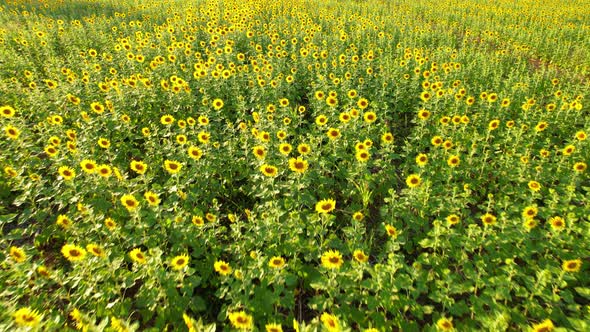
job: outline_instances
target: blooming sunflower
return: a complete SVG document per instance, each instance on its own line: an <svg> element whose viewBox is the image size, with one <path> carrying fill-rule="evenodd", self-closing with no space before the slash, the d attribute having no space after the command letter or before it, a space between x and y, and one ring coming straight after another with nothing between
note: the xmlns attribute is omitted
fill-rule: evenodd
<svg viewBox="0 0 590 332"><path fill-rule="evenodd" d="M160 202L159 196L155 193L151 191L149 191L144 193L144 197L150 206L158 206Z"/></svg>
<svg viewBox="0 0 590 332"><path fill-rule="evenodd" d="M129 255L132 260L133 261L137 263L142 264L146 263L146 257L144 253L138 248L136 248L129 252Z"/></svg>
<svg viewBox="0 0 590 332"><path fill-rule="evenodd" d="M541 188L541 186L539 182L535 181L529 181L528 184L529 189L534 192L538 192Z"/></svg>
<svg viewBox="0 0 590 332"><path fill-rule="evenodd" d="M300 154L302 155L306 155L310 153L311 152L311 148L308 144L302 143L303 144L299 144L297 149Z"/></svg>
<svg viewBox="0 0 590 332"><path fill-rule="evenodd" d="M360 263L365 263L367 262L369 257L361 250L356 250L353 252L353 256L354 260Z"/></svg>
<svg viewBox="0 0 590 332"><path fill-rule="evenodd" d="M215 110L219 110L224 107L224 102L220 99L215 99L212 104Z"/></svg>
<svg viewBox="0 0 590 332"><path fill-rule="evenodd" d="M355 158L360 162L365 162L369 160L371 155L367 149L357 149L356 153L355 154Z"/></svg>
<svg viewBox="0 0 590 332"><path fill-rule="evenodd" d="M135 172L139 174L144 174L146 171L148 167L147 164L142 161L140 161L132 160L130 164L131 169Z"/></svg>
<svg viewBox="0 0 590 332"><path fill-rule="evenodd" d="M582 260L580 259L577 259L573 260L565 260L562 265L562 269L567 272L578 272L580 269L582 265Z"/></svg>
<svg viewBox="0 0 590 332"><path fill-rule="evenodd" d="M171 260L171 264L172 268L176 270L180 270L186 266L188 265L189 259L188 255L184 254L184 255L177 256L175 257Z"/></svg>
<svg viewBox="0 0 590 332"><path fill-rule="evenodd" d="M232 269L228 263L224 261L219 260L214 263L214 270L220 274L225 276L231 274L232 270Z"/></svg>
<svg viewBox="0 0 590 332"><path fill-rule="evenodd" d="M75 262L80 261L84 259L86 255L86 250L81 247L75 245L67 244L62 247L61 252L65 258L72 262Z"/></svg>
<svg viewBox="0 0 590 332"><path fill-rule="evenodd" d="M330 250L322 254L321 258L322 266L329 269L339 269L343 263L342 255L341 255L339 251L334 250Z"/></svg>
<svg viewBox="0 0 590 332"><path fill-rule="evenodd" d="M75 172L73 169L67 166L61 166L60 168L59 166L58 173L66 180L70 180L74 178L76 173Z"/></svg>
<svg viewBox="0 0 590 332"><path fill-rule="evenodd" d="M164 166L167 172L173 175L176 174L178 174L182 168L183 165L180 162L171 160L165 160L164 165Z"/></svg>
<svg viewBox="0 0 590 332"><path fill-rule="evenodd" d="M365 122L370 124L371 123L375 122L377 120L377 116L375 112L371 111L367 112L366 111L363 115L363 118Z"/></svg>
<svg viewBox="0 0 590 332"><path fill-rule="evenodd" d="M291 171L302 174L303 173L308 169L308 162L299 157L297 158L291 158L289 161L289 167Z"/></svg>
<svg viewBox="0 0 590 332"><path fill-rule="evenodd" d="M263 174L264 175L268 177L276 177L278 173L278 169L274 166L266 164L262 164L264 165L260 166L260 170Z"/></svg>
<svg viewBox="0 0 590 332"><path fill-rule="evenodd" d="M443 317L442 317L437 321L436 326L439 330L445 331L449 331L453 330L454 327L453 326L452 321L447 318Z"/></svg>
<svg viewBox="0 0 590 332"><path fill-rule="evenodd" d="M419 167L423 167L427 164L428 160L428 158L426 154L420 153L422 154L418 154L415 160L416 160L416 162Z"/></svg>
<svg viewBox="0 0 590 332"><path fill-rule="evenodd" d="M164 125L171 125L173 124L175 120L173 116L168 114L167 115L163 115L160 120L160 122Z"/></svg>
<svg viewBox="0 0 590 332"><path fill-rule="evenodd" d="M44 150L46 154L50 157L55 157L58 153L58 152L57 148L52 145L48 145Z"/></svg>
<svg viewBox="0 0 590 332"><path fill-rule="evenodd" d="M340 130L339 130L335 128L330 128L327 132L326 134L327 136L330 140L334 140L340 137L341 135Z"/></svg>
<svg viewBox="0 0 590 332"><path fill-rule="evenodd" d="M97 164L94 160L90 160L86 159L80 162L80 166L85 173L90 174L95 173L97 168Z"/></svg>
<svg viewBox="0 0 590 332"><path fill-rule="evenodd" d="M130 194L126 194L121 197L121 201L122 205L126 207L128 211L133 211L139 206L139 202L136 200L134 196Z"/></svg>
<svg viewBox="0 0 590 332"><path fill-rule="evenodd" d="M542 322L538 324L534 324L532 328L533 330L533 332L549 332L555 329L553 322L549 319L547 319Z"/></svg>
<svg viewBox="0 0 590 332"><path fill-rule="evenodd" d="M360 98L357 103L357 106L362 110L368 107L369 103L369 101L368 100L364 98Z"/></svg>
<svg viewBox="0 0 590 332"><path fill-rule="evenodd" d="M322 322L324 327L330 332L337 332L341 331L340 325L338 320L336 316L325 312L321 315L320 319Z"/></svg>
<svg viewBox="0 0 590 332"><path fill-rule="evenodd" d="M496 223L496 217L493 215L489 213L487 213L482 216L481 217L482 223L486 226L490 226Z"/></svg>
<svg viewBox="0 0 590 332"><path fill-rule="evenodd" d="M448 216L447 215L446 220L449 226L451 226L459 223L460 221L460 217L454 214L452 214Z"/></svg>
<svg viewBox="0 0 590 332"><path fill-rule="evenodd" d="M315 209L318 213L322 213L326 214L329 213L335 209L336 204L335 200L331 199L323 199L325 200L320 200L318 203L317 201Z"/></svg>
<svg viewBox="0 0 590 332"><path fill-rule="evenodd" d="M105 138L99 138L97 142L100 147L105 149L109 148L111 144L109 140Z"/></svg>
<svg viewBox="0 0 590 332"><path fill-rule="evenodd" d="M288 156L292 150L292 146L290 144L286 143L281 143L279 146L279 152L283 155Z"/></svg>
<svg viewBox="0 0 590 332"><path fill-rule="evenodd" d="M0 108L0 116L7 118L10 118L14 116L16 112L11 106L6 105L1 107Z"/></svg>
<svg viewBox="0 0 590 332"><path fill-rule="evenodd" d="M324 126L327 122L328 120L326 116L324 115L320 115L316 117L315 121L316 125L320 126Z"/></svg>
<svg viewBox="0 0 590 332"><path fill-rule="evenodd" d="M28 306L20 309L13 313L13 317L14 321L18 326L22 327L26 327L35 328L41 323L42 317L36 310L31 310Z"/></svg>
<svg viewBox="0 0 590 332"><path fill-rule="evenodd" d="M389 144L393 143L394 139L394 138L393 134L387 132L383 134L382 133L381 140L383 144Z"/></svg>
<svg viewBox="0 0 590 332"><path fill-rule="evenodd" d="M255 146L252 148L252 152L256 158L260 160L264 159L266 155L266 151L264 147L262 146Z"/></svg>
<svg viewBox="0 0 590 332"><path fill-rule="evenodd" d="M549 219L549 223L550 223L552 229L556 231L560 231L564 229L566 226L565 220L562 217L558 216L554 216Z"/></svg>
<svg viewBox="0 0 590 332"><path fill-rule="evenodd" d="M533 218L537 215L538 211L537 207L533 206L528 206L524 208L522 214L523 218Z"/></svg>
<svg viewBox="0 0 590 332"><path fill-rule="evenodd" d="M72 223L68 216L62 214L57 217L56 224L61 227L65 229L69 228L70 227Z"/></svg>
<svg viewBox="0 0 590 332"><path fill-rule="evenodd" d="M203 154L202 150L195 146L190 146L188 149L188 156L193 159L195 160L199 160L202 156Z"/></svg>
<svg viewBox="0 0 590 332"><path fill-rule="evenodd" d="M106 255L105 251L99 246L95 244L88 244L86 247L87 252L88 252L97 257L105 257Z"/></svg>
<svg viewBox="0 0 590 332"><path fill-rule="evenodd" d="M104 164L97 166L97 172L101 177L106 178L110 177L112 174L112 168L108 165Z"/></svg>
<svg viewBox="0 0 590 332"><path fill-rule="evenodd" d="M280 324L272 323L268 323L270 324L266 324L265 327L266 332L283 332L282 326Z"/></svg>
<svg viewBox="0 0 590 332"><path fill-rule="evenodd" d="M285 264L285 259L279 256L273 256L269 261L268 266L272 268L278 269L282 268Z"/></svg>
<svg viewBox="0 0 590 332"><path fill-rule="evenodd" d="M10 256L18 263L21 263L26 260L27 257L23 249L15 246L11 246L9 252Z"/></svg>
<svg viewBox="0 0 590 332"><path fill-rule="evenodd" d="M15 127L11 125L7 125L5 128L5 133L8 138L15 140L20 136L20 130Z"/></svg>
<svg viewBox="0 0 590 332"><path fill-rule="evenodd" d="M396 228L395 227L388 224L387 225L386 223L385 228L387 235L395 239L398 235L398 232Z"/></svg>
<svg viewBox="0 0 590 332"><path fill-rule="evenodd" d="M251 329L253 325L253 317L247 314L243 311L237 311L239 312L235 312L229 313L229 319L233 327L234 327L241 330Z"/></svg>
<svg viewBox="0 0 590 332"><path fill-rule="evenodd" d="M414 188L419 187L422 181L421 177L417 174L410 174L406 179L406 183L410 188Z"/></svg>
<svg viewBox="0 0 590 332"><path fill-rule="evenodd" d="M573 170L579 173L580 173L584 172L587 168L587 164L583 162L576 162L573 167Z"/></svg>

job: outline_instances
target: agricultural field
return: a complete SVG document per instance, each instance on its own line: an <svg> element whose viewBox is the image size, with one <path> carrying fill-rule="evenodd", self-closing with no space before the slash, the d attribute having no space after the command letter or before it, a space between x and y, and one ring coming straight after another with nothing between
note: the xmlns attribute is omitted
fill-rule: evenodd
<svg viewBox="0 0 590 332"><path fill-rule="evenodd" d="M329 331L590 331L590 138L590 0L438 1L234 0L2 0L0 12L0 331Z"/></svg>

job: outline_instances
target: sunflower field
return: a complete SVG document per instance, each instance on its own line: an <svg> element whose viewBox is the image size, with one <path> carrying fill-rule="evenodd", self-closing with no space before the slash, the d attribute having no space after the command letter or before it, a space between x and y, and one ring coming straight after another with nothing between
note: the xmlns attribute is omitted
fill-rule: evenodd
<svg viewBox="0 0 590 332"><path fill-rule="evenodd" d="M590 1L378 0L2 0L0 10L0 331L323 331L590 331L590 182Z"/></svg>

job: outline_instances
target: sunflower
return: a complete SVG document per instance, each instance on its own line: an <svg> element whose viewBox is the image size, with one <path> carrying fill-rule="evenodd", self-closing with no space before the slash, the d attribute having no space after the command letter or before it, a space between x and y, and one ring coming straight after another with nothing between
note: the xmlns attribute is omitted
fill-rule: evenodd
<svg viewBox="0 0 590 332"><path fill-rule="evenodd" d="M554 326L553 322L549 319L547 319L542 322L538 324L534 324L532 328L533 330L533 332L549 332L553 330L554 330Z"/></svg>
<svg viewBox="0 0 590 332"><path fill-rule="evenodd" d="M105 257L106 255L103 249L99 246L95 244L88 244L86 247L87 252L88 252L97 257Z"/></svg>
<svg viewBox="0 0 590 332"><path fill-rule="evenodd" d="M354 220L358 222L362 221L364 218L364 216L362 212L360 211L358 211L354 213L352 217L353 219Z"/></svg>
<svg viewBox="0 0 590 332"><path fill-rule="evenodd" d="M381 135L381 140L383 144L389 144L393 143L394 139L394 138L393 134L387 132Z"/></svg>
<svg viewBox="0 0 590 332"><path fill-rule="evenodd" d="M369 160L371 155L370 154L368 150L364 149L358 149L356 152L355 156L358 161L361 162L365 162Z"/></svg>
<svg viewBox="0 0 590 332"><path fill-rule="evenodd" d="M355 250L353 253L353 259L358 262L361 263L365 263L367 262L369 257L361 250Z"/></svg>
<svg viewBox="0 0 590 332"><path fill-rule="evenodd" d="M421 177L417 174L410 174L406 179L406 183L410 188L414 188L419 187L422 181Z"/></svg>
<svg viewBox="0 0 590 332"><path fill-rule="evenodd" d="M18 263L20 263L26 260L27 257L23 249L20 248L15 246L11 246L9 252L11 257Z"/></svg>
<svg viewBox="0 0 590 332"><path fill-rule="evenodd" d="M540 132L541 132L547 129L548 125L548 123L544 121L540 121L535 127L535 131Z"/></svg>
<svg viewBox="0 0 590 332"><path fill-rule="evenodd" d="M322 91L316 91L314 94L315 98L318 100L323 100L325 96L325 93Z"/></svg>
<svg viewBox="0 0 590 332"><path fill-rule="evenodd" d="M186 266L188 265L189 259L188 255L184 254L184 255L177 256L172 259L170 264L174 270L180 270L182 269Z"/></svg>
<svg viewBox="0 0 590 332"><path fill-rule="evenodd" d="M85 250L81 247L75 245L67 244L62 247L61 252L65 258L72 262L76 262L84 259L86 255L86 250Z"/></svg>
<svg viewBox="0 0 590 332"><path fill-rule="evenodd" d="M279 256L273 256L269 261L268 266L272 268L279 269L285 266L285 259Z"/></svg>
<svg viewBox="0 0 590 332"><path fill-rule="evenodd" d="M213 107L215 110L219 110L224 106L224 102L220 99L214 99L212 103Z"/></svg>
<svg viewBox="0 0 590 332"><path fill-rule="evenodd" d="M103 113L105 109L103 105L98 102L93 102L90 107L93 112L98 114L102 114Z"/></svg>
<svg viewBox="0 0 590 332"><path fill-rule="evenodd" d="M453 330L454 327L453 326L452 321L444 317L441 318L437 320L436 327L440 330L445 331L449 331Z"/></svg>
<svg viewBox="0 0 590 332"><path fill-rule="evenodd" d="M238 311L240 312L235 312L229 313L229 319L233 327L237 329L244 330L251 329L253 325L253 317L247 314L243 311Z"/></svg>
<svg viewBox="0 0 590 332"><path fill-rule="evenodd" d="M488 130L491 131L497 129L499 127L500 121L497 119L493 119L495 120L491 120L488 125Z"/></svg>
<svg viewBox="0 0 590 332"><path fill-rule="evenodd" d="M302 174L303 173L308 169L308 162L299 157L300 158L294 159L296 158L291 158L289 161L289 168L294 172Z"/></svg>
<svg viewBox="0 0 590 332"><path fill-rule="evenodd" d="M168 114L167 115L163 115L160 119L161 124L166 125L171 125L173 124L175 120L173 116Z"/></svg>
<svg viewBox="0 0 590 332"><path fill-rule="evenodd" d="M524 227L525 227L527 231L529 231L537 226L538 224L537 220L536 220L532 218L526 218L524 222Z"/></svg>
<svg viewBox="0 0 590 332"><path fill-rule="evenodd" d="M339 114L339 120L343 123L347 123L351 120L351 116L349 112L343 112Z"/></svg>
<svg viewBox="0 0 590 332"><path fill-rule="evenodd" d="M148 191L144 193L144 197L150 206L158 206L160 202L159 196L155 193L151 191Z"/></svg>
<svg viewBox="0 0 590 332"><path fill-rule="evenodd" d="M10 118L14 116L16 112L11 106L6 105L1 107L0 108L0 116L7 118Z"/></svg>
<svg viewBox="0 0 590 332"><path fill-rule="evenodd" d="M552 229L556 231L560 231L564 229L566 226L565 220L562 217L558 216L554 216L549 219L549 222Z"/></svg>
<svg viewBox="0 0 590 332"><path fill-rule="evenodd" d="M117 226L116 222L111 218L106 218L104 221L105 227L107 227L107 229L111 231L115 229Z"/></svg>
<svg viewBox="0 0 590 332"><path fill-rule="evenodd" d="M51 157L55 157L58 153L58 149L52 145L48 145L44 150L47 155L51 158Z"/></svg>
<svg viewBox="0 0 590 332"><path fill-rule="evenodd" d="M395 239L398 235L398 232L396 228L395 227L388 224L387 225L386 223L385 228L387 235Z"/></svg>
<svg viewBox="0 0 590 332"><path fill-rule="evenodd" d="M199 132L197 135L198 141L204 144L208 144L210 140L210 134L207 132Z"/></svg>
<svg viewBox="0 0 590 332"><path fill-rule="evenodd" d="M446 220L449 226L452 226L459 223L460 221L460 217L454 214L452 214L448 216L447 215Z"/></svg>
<svg viewBox="0 0 590 332"><path fill-rule="evenodd" d="M583 141L587 139L587 134L583 131L577 131L575 135L576 139L580 140L578 141Z"/></svg>
<svg viewBox="0 0 590 332"><path fill-rule="evenodd" d="M572 145L567 145L562 151L563 155L570 156L574 151L575 153L576 147Z"/></svg>
<svg viewBox="0 0 590 332"><path fill-rule="evenodd" d="M439 136L434 136L431 140L431 144L435 146L440 146L443 142L443 138Z"/></svg>
<svg viewBox="0 0 590 332"><path fill-rule="evenodd" d="M231 274L232 270L232 269L228 263L227 262L218 260L214 264L214 270L220 274L225 276Z"/></svg>
<svg viewBox="0 0 590 332"><path fill-rule="evenodd" d="M176 161L169 160L165 160L164 165L165 168L167 172L173 175L176 174L178 174L182 168L183 165L180 162Z"/></svg>
<svg viewBox="0 0 590 332"><path fill-rule="evenodd" d="M541 185L536 181L529 181L528 184L529 189L534 192L538 192L541 188Z"/></svg>
<svg viewBox="0 0 590 332"><path fill-rule="evenodd" d="M336 316L325 312L321 315L320 320L322 321L323 325L327 330L329 332L337 332L341 331L340 325Z"/></svg>
<svg viewBox="0 0 590 332"><path fill-rule="evenodd" d="M204 219L200 216L193 216L191 220L192 223L196 226L200 227L204 225Z"/></svg>
<svg viewBox="0 0 590 332"><path fill-rule="evenodd" d="M98 141L98 145L102 148L106 149L110 147L111 144L109 140L105 138L99 138Z"/></svg>
<svg viewBox="0 0 590 332"><path fill-rule="evenodd" d="M147 164L142 161L140 161L132 160L130 164L131 169L135 172L139 174L144 174L146 171L148 167Z"/></svg>
<svg viewBox="0 0 590 332"><path fill-rule="evenodd" d="M72 224L71 220L68 217L68 216L62 214L57 217L56 224L61 227L65 229L69 228Z"/></svg>
<svg viewBox="0 0 590 332"><path fill-rule="evenodd" d="M103 164L98 166L96 172L102 177L107 178L111 176L112 174L112 168L108 165Z"/></svg>
<svg viewBox="0 0 590 332"><path fill-rule="evenodd" d="M290 144L286 143L281 143L279 146L279 152L283 155L288 156L291 151L292 151L292 147Z"/></svg>
<svg viewBox="0 0 590 332"><path fill-rule="evenodd" d="M75 172L73 169L67 166L61 166L60 168L59 166L58 173L66 180L70 180L74 178L76 173Z"/></svg>
<svg viewBox="0 0 590 332"><path fill-rule="evenodd" d="M533 218L537 215L538 211L537 207L533 206L528 206L524 208L522 214L523 218Z"/></svg>
<svg viewBox="0 0 590 332"><path fill-rule="evenodd" d="M487 213L482 216L481 217L482 223L486 226L490 226L496 223L496 217L493 215L489 213Z"/></svg>
<svg viewBox="0 0 590 332"><path fill-rule="evenodd" d="M203 154L202 150L195 146L190 146L187 151L189 157L195 160L199 160L201 158Z"/></svg>
<svg viewBox="0 0 590 332"><path fill-rule="evenodd" d="M132 260L133 261L140 264L145 264L147 260L145 254L138 248L136 248L129 252L129 255Z"/></svg>
<svg viewBox="0 0 590 332"><path fill-rule="evenodd" d="M188 140L187 141L187 136L183 134L180 134L176 136L176 140L178 144L182 145L186 144Z"/></svg>
<svg viewBox="0 0 590 332"><path fill-rule="evenodd" d="M338 105L338 100L337 98L332 96L328 96L326 99L326 104L331 107L334 107Z"/></svg>
<svg viewBox="0 0 590 332"><path fill-rule="evenodd" d="M315 209L318 213L322 213L326 214L329 213L335 209L336 204L335 200L331 199L323 199L325 200L320 200L318 203L317 201Z"/></svg>
<svg viewBox="0 0 590 332"><path fill-rule="evenodd" d="M266 324L265 327L266 332L283 332L282 326L279 324L273 323L269 323L271 324Z"/></svg>
<svg viewBox="0 0 590 332"><path fill-rule="evenodd" d="M431 115L430 111L423 109L418 111L418 118L421 120L427 120L430 116Z"/></svg>
<svg viewBox="0 0 590 332"><path fill-rule="evenodd" d="M90 160L86 159L80 162L80 166L85 173L90 174L94 173L95 172L97 167L97 163L93 160Z"/></svg>
<svg viewBox="0 0 590 332"><path fill-rule="evenodd" d="M311 148L308 144L302 143L303 144L299 144L297 149L300 154L302 155L306 155L310 153L311 152Z"/></svg>
<svg viewBox="0 0 590 332"><path fill-rule="evenodd" d="M134 196L130 194L125 194L127 195L123 195L120 200L123 206L129 211L134 211L139 206L139 202L136 200Z"/></svg>
<svg viewBox="0 0 590 332"><path fill-rule="evenodd" d="M8 138L15 140L20 136L20 130L15 127L11 125L7 125L5 128L5 132Z"/></svg>
<svg viewBox="0 0 590 332"><path fill-rule="evenodd" d="M577 259L573 260L565 260L562 265L562 269L567 272L578 272L580 269L582 265L582 263L581 259Z"/></svg>
<svg viewBox="0 0 590 332"><path fill-rule="evenodd" d="M324 126L327 122L328 120L326 116L324 115L320 115L316 117L315 121L316 125L320 126Z"/></svg>
<svg viewBox="0 0 590 332"><path fill-rule="evenodd" d="M573 170L579 173L580 173L584 172L587 168L587 164L583 162L576 162L573 167Z"/></svg>
<svg viewBox="0 0 590 332"><path fill-rule="evenodd" d="M327 136L330 140L334 140L340 137L341 135L340 130L335 128L330 128L327 132L326 134Z"/></svg>
<svg viewBox="0 0 590 332"><path fill-rule="evenodd" d="M362 110L366 109L368 107L369 103L369 101L368 100L364 98L360 98L357 103L357 106Z"/></svg>
<svg viewBox="0 0 590 332"><path fill-rule="evenodd" d="M18 310L12 315L15 323L21 327L25 327L34 328L38 326L41 322L42 316L36 310L32 310L27 307L25 307Z"/></svg>
<svg viewBox="0 0 590 332"><path fill-rule="evenodd" d="M455 155L451 155L447 160L447 164L451 167L455 167L459 165L460 164L460 160L459 156Z"/></svg>
<svg viewBox="0 0 590 332"><path fill-rule="evenodd" d="M339 251L331 250L328 251L322 254L321 258L322 266L329 269L339 269L343 263L343 261L342 256Z"/></svg>
<svg viewBox="0 0 590 332"><path fill-rule="evenodd" d="M278 169L275 166L264 164L261 167L260 165L260 170L263 174L264 175L268 177L276 177L278 173Z"/></svg>
<svg viewBox="0 0 590 332"><path fill-rule="evenodd" d="M427 163L428 162L428 158L426 154L421 153L421 154L418 155L415 160L416 160L417 165L420 167L424 167Z"/></svg>

